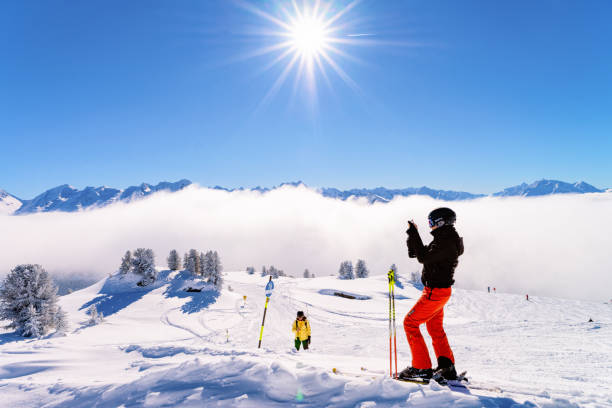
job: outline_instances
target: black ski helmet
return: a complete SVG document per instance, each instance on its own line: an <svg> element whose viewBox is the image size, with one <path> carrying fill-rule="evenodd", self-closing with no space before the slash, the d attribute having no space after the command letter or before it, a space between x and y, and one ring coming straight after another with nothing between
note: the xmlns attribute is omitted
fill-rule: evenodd
<svg viewBox="0 0 612 408"><path fill-rule="evenodd" d="M456 219L456 215L454 211L449 208L442 207L431 211L428 217L430 227L440 227L444 225L451 225L455 223Z"/></svg>
<svg viewBox="0 0 612 408"><path fill-rule="evenodd" d="M302 311L298 311L297 314L298 319L300 317L304 317L304 312Z"/></svg>

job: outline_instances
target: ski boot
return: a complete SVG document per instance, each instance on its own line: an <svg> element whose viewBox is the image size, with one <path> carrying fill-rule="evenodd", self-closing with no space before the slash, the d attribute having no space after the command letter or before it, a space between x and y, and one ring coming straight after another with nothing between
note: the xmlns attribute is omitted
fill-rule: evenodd
<svg viewBox="0 0 612 408"><path fill-rule="evenodd" d="M441 356L442 357L438 357L438 367L434 371L432 377L435 381L440 382L445 382L449 380L458 380L457 372L453 363L449 358Z"/></svg>
<svg viewBox="0 0 612 408"><path fill-rule="evenodd" d="M420 369L412 367L408 367L400 372L398 376L399 379L404 380L417 379L421 379L428 380L432 378L433 372L432 368L426 369Z"/></svg>

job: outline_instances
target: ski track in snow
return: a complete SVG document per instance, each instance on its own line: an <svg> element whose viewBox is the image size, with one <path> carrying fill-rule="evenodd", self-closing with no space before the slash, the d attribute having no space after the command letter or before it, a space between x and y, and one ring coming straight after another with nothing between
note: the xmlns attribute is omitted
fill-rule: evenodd
<svg viewBox="0 0 612 408"><path fill-rule="evenodd" d="M164 279L152 288L125 290L128 281L101 282L61 298L62 307L68 311L73 330L65 337L48 336L42 339L22 339L11 333L0 334L0 407L278 407L282 406L333 407L443 407L612 407L612 305L591 302L537 297L526 301L523 296L456 290L445 310L445 328L454 351L459 371L467 370L471 386L470 390L450 389L434 383L425 385L398 382L388 378L388 310L385 275L345 282L329 277L309 279L280 278L274 282L276 286L269 304L261 350L257 346L265 298L266 278L241 272L226 273L222 295L209 302L197 296L211 296L209 292L185 294L176 290L189 285L179 273L160 274ZM403 317L419 296L419 291L406 282L405 289L396 288L398 361L400 370L410 363L410 353L402 327ZM298 309L305 311L311 325L313 339L310 351L294 351L291 327ZM99 297L103 287L118 291L104 296L105 305L114 312L97 326L87 326L84 305ZM332 294L336 290L371 298L366 300L340 298ZM122 293L130 293L130 303L119 300ZM186 311L184 306L191 301L192 306ZM115 300L121 307L112 307Z"/></svg>

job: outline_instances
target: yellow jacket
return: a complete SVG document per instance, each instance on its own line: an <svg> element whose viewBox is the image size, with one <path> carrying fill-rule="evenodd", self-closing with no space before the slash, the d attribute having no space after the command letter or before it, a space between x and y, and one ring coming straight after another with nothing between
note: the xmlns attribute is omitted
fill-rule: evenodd
<svg viewBox="0 0 612 408"><path fill-rule="evenodd" d="M292 326L292 330L295 335L296 339L298 338L302 341L307 340L308 338L311 334L311 330L310 325L306 319L302 321L297 319L293 322Z"/></svg>

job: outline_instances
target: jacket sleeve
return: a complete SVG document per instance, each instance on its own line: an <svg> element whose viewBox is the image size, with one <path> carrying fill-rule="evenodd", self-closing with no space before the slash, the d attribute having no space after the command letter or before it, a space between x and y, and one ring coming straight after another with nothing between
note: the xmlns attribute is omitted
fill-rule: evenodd
<svg viewBox="0 0 612 408"><path fill-rule="evenodd" d="M292 324L292 332L297 334L297 321L294 321Z"/></svg>
<svg viewBox="0 0 612 408"><path fill-rule="evenodd" d="M407 242L408 252L409 258L418 258L419 254L423 252L425 248L421 239L420 235L418 231L415 227L411 225L409 229L406 231L408 235Z"/></svg>
<svg viewBox="0 0 612 408"><path fill-rule="evenodd" d="M417 259L420 263L424 264L428 264L435 263L451 258L455 257L459 255L457 247L453 243L446 241L442 241L440 242L433 242L428 246L423 246L422 249L417 251Z"/></svg>
<svg viewBox="0 0 612 408"><path fill-rule="evenodd" d="M311 327L310 323L308 323L307 328L307 336L310 337L311 335Z"/></svg>

